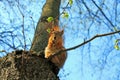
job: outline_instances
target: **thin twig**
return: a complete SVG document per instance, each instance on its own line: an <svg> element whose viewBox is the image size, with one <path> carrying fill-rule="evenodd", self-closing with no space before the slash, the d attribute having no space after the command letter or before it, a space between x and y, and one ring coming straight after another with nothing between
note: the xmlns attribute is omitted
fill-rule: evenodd
<svg viewBox="0 0 120 80"><path fill-rule="evenodd" d="M22 22L23 20L22 30L24 43L24 52L26 49L26 42L25 35L24 22L24 15L21 10L19 6L20 5L18 0L18 5L17 6L22 16L22 20L23 18Z"/></svg>
<svg viewBox="0 0 120 80"><path fill-rule="evenodd" d="M24 67L24 60L26 47L26 40L25 35L24 22L24 15L21 10L20 7L19 1L15 1L19 4L17 6L22 16L23 21L22 19L23 23L22 28L23 37L24 45L24 51L22 53L22 71L21 69L22 73L22 77L24 74L23 75Z"/></svg>
<svg viewBox="0 0 120 80"><path fill-rule="evenodd" d="M94 0L91 1L95 4L95 5L100 11L105 18L110 24L112 27L116 27L114 25L105 14L99 6L98 6Z"/></svg>

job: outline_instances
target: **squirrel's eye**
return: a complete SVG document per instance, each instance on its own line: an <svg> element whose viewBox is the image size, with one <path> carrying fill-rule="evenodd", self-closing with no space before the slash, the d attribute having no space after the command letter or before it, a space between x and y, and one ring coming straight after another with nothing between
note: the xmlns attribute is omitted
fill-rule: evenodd
<svg viewBox="0 0 120 80"><path fill-rule="evenodd" d="M56 36L53 38L56 39Z"/></svg>

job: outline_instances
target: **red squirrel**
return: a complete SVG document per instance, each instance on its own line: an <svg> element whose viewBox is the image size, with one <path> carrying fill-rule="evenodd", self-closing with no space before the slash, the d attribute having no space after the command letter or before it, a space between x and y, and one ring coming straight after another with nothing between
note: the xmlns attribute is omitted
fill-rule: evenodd
<svg viewBox="0 0 120 80"><path fill-rule="evenodd" d="M60 30L58 26L56 26L52 28L50 34L47 47L45 49L45 58L48 58L53 55L57 53L58 51L63 50L65 49L63 45L63 40L62 36L64 32L63 30ZM56 55L51 58L51 62L55 64L58 68L61 68L64 64L67 56L66 52L62 52L62 53Z"/></svg>

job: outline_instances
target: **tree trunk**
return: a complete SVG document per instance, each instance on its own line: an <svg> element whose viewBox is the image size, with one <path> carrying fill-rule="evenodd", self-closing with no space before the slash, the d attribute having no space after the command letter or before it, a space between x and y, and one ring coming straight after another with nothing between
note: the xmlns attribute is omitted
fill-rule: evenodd
<svg viewBox="0 0 120 80"><path fill-rule="evenodd" d="M48 39L48 32L46 31L48 27L52 27L49 25L48 24L46 21L47 18L51 16L51 17L55 18L59 16L59 8L61 0L47 0L44 6L43 7L41 16L37 25L34 37L33 42L33 43L30 50L33 51L35 51L38 55L39 53L38 52L42 50L44 50L47 45Z"/></svg>
<svg viewBox="0 0 120 80"><path fill-rule="evenodd" d="M58 20L59 16L59 9L61 0L46 0L46 2L44 6L43 7L41 16L38 22L34 36L33 42L31 47L30 52L22 51L22 50L15 51L2 58L0 58L0 80L59 80L57 76L58 70L55 66L42 56L40 55L35 55L38 54L39 54L39 52L44 50L47 45L48 39L48 35L47 31L46 31L48 27L50 27L52 26L47 24L49 23L46 21L47 18L51 16L51 17L56 18L56 16ZM32 53L31 52L35 52L35 54L30 54ZM42 53L43 55L43 52Z"/></svg>

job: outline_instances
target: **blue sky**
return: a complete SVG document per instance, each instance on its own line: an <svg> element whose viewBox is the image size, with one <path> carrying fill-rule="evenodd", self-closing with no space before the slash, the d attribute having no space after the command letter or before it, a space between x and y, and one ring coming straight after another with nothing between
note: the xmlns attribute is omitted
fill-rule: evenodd
<svg viewBox="0 0 120 80"><path fill-rule="evenodd" d="M66 62L64 66L60 71L58 75L59 76L61 80L120 80L120 51L115 49L114 48L115 40L120 38L120 34L116 34L111 36L101 37L96 39L87 44L84 45L76 49L67 52L68 56ZM97 34L101 34L105 33L112 32L114 31L114 27L118 30L120 29L120 1L118 0L95 0L95 1L102 10L107 17L112 23L114 26L111 26L111 25L108 20L104 17L100 10L94 5L92 1L89 0L74 0L72 6L67 8L66 7L66 12L70 13L69 14L69 18L64 18L60 17L60 24L59 24L61 28L64 28L64 44L66 48L69 48L77 45L89 39ZM22 19L23 19L21 14L20 9L21 11L25 17L24 18L25 34L26 38L27 50L29 50L31 44L35 29L37 23L40 16L42 9L43 4L44 6L45 0L28 0L20 1L19 4L20 10L19 10L17 1L11 0L1 0L0 3L0 34L0 50L5 50L8 52L15 50L11 48L7 45L12 45L14 48L14 46L19 49L22 49L24 44L23 39L22 29L21 25L23 25ZM62 0L60 10L62 13L62 8L67 4L68 0ZM0 57L1 56L5 55L5 53L0 53ZM90 11L90 13L88 10L85 5L86 4ZM3 41L4 41L10 44L3 43ZM8 36L6 35L11 35L14 37ZM84 5L83 1L86 3Z"/></svg>

